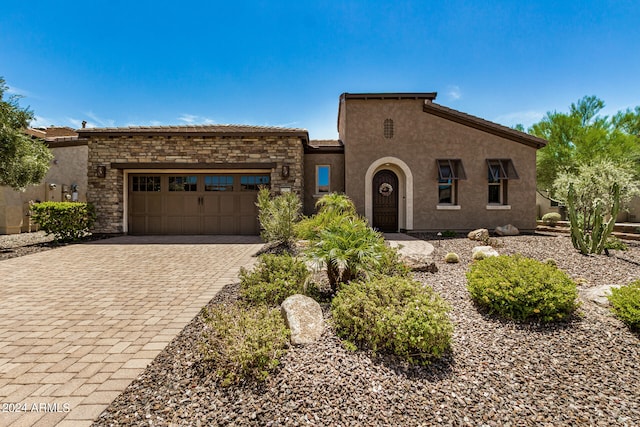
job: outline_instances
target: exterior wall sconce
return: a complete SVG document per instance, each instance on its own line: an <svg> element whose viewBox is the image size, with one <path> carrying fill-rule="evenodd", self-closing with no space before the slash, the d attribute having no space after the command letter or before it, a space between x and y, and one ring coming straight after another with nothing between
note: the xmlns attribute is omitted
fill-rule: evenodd
<svg viewBox="0 0 640 427"><path fill-rule="evenodd" d="M106 166L97 166L96 171L96 176L99 178L105 178L106 176Z"/></svg>
<svg viewBox="0 0 640 427"><path fill-rule="evenodd" d="M282 167L281 174L283 178L288 178L290 174L290 167L287 165L283 165Z"/></svg>

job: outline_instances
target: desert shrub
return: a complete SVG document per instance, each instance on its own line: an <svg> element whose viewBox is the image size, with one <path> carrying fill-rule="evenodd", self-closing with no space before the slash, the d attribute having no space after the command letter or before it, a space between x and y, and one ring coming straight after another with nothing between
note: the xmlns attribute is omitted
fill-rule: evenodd
<svg viewBox="0 0 640 427"><path fill-rule="evenodd" d="M545 225L554 226L561 220L561 216L559 213L553 212L549 212L542 216L542 220Z"/></svg>
<svg viewBox="0 0 640 427"><path fill-rule="evenodd" d="M444 260L447 263L458 263L460 262L460 258L458 254L451 252L450 252L445 255Z"/></svg>
<svg viewBox="0 0 640 427"><path fill-rule="evenodd" d="M555 259L551 258L547 258L542 262L553 267L557 267L557 261Z"/></svg>
<svg viewBox="0 0 640 427"><path fill-rule="evenodd" d="M268 188L261 188L258 193L257 204L259 212L258 217L261 227L261 236L266 242L289 243L295 241L295 231L294 226L300 219L301 203L298 195L292 192L283 193L276 196L272 196Z"/></svg>
<svg viewBox="0 0 640 427"><path fill-rule="evenodd" d="M612 309L616 316L625 323L632 329L636 330L640 330L640 280L636 280L628 285L611 289L611 294L608 298L612 306Z"/></svg>
<svg viewBox="0 0 640 427"><path fill-rule="evenodd" d="M407 277L411 274L411 269L401 261L398 249L385 244L384 246L380 248L380 257L377 266L375 266L374 274L384 276L394 276Z"/></svg>
<svg viewBox="0 0 640 427"><path fill-rule="evenodd" d="M309 276L309 272L304 262L287 254L279 255L265 254L260 257L253 270L249 271L243 267L240 271L240 293L243 299L250 303L256 304L279 305L288 297L295 294L304 293L305 282Z"/></svg>
<svg viewBox="0 0 640 427"><path fill-rule="evenodd" d="M628 245L626 244L617 237L613 235L610 235L607 239L607 240L604 247L608 250L614 250L627 251L628 249Z"/></svg>
<svg viewBox="0 0 640 427"><path fill-rule="evenodd" d="M284 322L279 309L270 309L265 306L249 307L236 304L214 306L210 309L203 309L202 316L205 327L199 343L199 347L204 365L214 370L223 385L236 384L243 380L252 380L261 381L266 379L271 371L279 364L279 359L285 352L288 346L290 333Z"/></svg>
<svg viewBox="0 0 640 427"><path fill-rule="evenodd" d="M32 220L38 224L40 228L48 234L53 234L56 240L67 241L77 240L85 236L93 225L95 218L95 213L93 205L87 203L69 202L43 202L32 205L31 208L33 212Z"/></svg>
<svg viewBox="0 0 640 427"><path fill-rule="evenodd" d="M450 309L447 303L431 289L412 279L399 277L379 277L369 281L354 281L339 291L333 300L331 306L336 332L344 341L348 348L360 348L378 352L395 354L413 363L426 364L433 358L440 357L450 346L453 327L447 315Z"/></svg>
<svg viewBox="0 0 640 427"><path fill-rule="evenodd" d="M488 308L491 313L496 313L509 319L520 320L538 319L543 322L548 322L565 319L577 308L578 304L576 300L578 295L576 285L565 273L551 265L517 255L511 256L489 257L472 265L470 270L467 274L468 283L467 288L474 300L480 305Z"/></svg>

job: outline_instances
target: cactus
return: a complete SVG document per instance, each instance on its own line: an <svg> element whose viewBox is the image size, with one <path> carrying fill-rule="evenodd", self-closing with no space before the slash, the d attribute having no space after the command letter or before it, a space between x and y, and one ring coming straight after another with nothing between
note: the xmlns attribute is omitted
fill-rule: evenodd
<svg viewBox="0 0 640 427"><path fill-rule="evenodd" d="M592 212L583 212L580 216L576 209L577 196L572 184L569 186L567 203L571 232L572 245L583 254L601 254L604 249L608 238L612 233L616 218L620 209L620 186L616 183L613 184L613 203L608 221L605 221L604 207L602 201L597 201Z"/></svg>

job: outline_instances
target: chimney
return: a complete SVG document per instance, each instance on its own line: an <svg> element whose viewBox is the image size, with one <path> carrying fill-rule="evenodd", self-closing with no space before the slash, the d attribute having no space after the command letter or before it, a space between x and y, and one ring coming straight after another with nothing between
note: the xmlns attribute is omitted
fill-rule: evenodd
<svg viewBox="0 0 640 427"><path fill-rule="evenodd" d="M86 128L87 121L83 120L82 123L82 127L83 129Z"/></svg>

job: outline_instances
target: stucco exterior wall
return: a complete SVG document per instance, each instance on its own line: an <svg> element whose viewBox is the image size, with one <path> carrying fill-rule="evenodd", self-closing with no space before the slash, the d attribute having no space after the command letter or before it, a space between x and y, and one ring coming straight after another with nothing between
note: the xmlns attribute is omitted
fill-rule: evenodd
<svg viewBox="0 0 640 427"><path fill-rule="evenodd" d="M330 191L335 192L344 193L345 189L344 172L345 174L344 159L344 153L305 153L304 158L305 181L303 205L303 211L305 215L311 215L315 213L315 204L321 195L316 195L316 165L330 165Z"/></svg>
<svg viewBox="0 0 640 427"><path fill-rule="evenodd" d="M86 143L74 141L61 143L51 142L49 147L54 156L49 169L42 183L28 187L22 192L13 190L7 187L0 187L0 234L13 234L30 231L28 212L29 208L29 201L66 201L65 195L67 194L71 197L72 193L71 189L74 184L78 186L78 201L82 202L86 201L88 148ZM55 184L55 188L50 188L48 184Z"/></svg>
<svg viewBox="0 0 640 427"><path fill-rule="evenodd" d="M525 231L535 229L536 212L535 187L535 160L536 150L532 147L436 116L423 111L423 99L366 100L349 99L341 106L345 116L343 134L339 135L345 145L345 191L353 200L362 216L367 213L365 200L366 174L371 165L384 158L390 160L377 166L376 170L388 168L395 171L399 176L401 187L411 180L412 188L400 188L400 228L416 230L466 230L481 227L492 228L510 223ZM506 159L511 159L520 179L508 181L508 198L509 210L487 210L488 188L486 159ZM459 210L438 210L438 175L436 159L461 159L468 179L459 181L458 196ZM385 138L383 128L385 119L394 120L394 134L392 138ZM409 170L411 177L407 176L400 164Z"/></svg>
<svg viewBox="0 0 640 427"><path fill-rule="evenodd" d="M125 170L113 167L113 163L170 164L170 169L179 170L193 164L205 163L234 164L257 163L276 164L276 168L271 168L271 188L279 192L283 186L301 195L304 183L303 162L303 145L300 137L278 136L253 136L247 137L217 136L155 135L123 135L89 134L88 188L87 199L96 206L97 218L94 231L101 233L122 233L124 229L124 183ZM106 166L106 177L97 177L97 166ZM289 167L289 177L282 177L281 168L285 165Z"/></svg>

